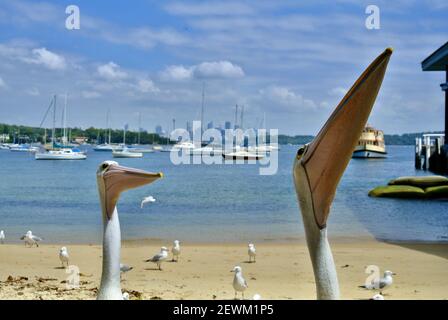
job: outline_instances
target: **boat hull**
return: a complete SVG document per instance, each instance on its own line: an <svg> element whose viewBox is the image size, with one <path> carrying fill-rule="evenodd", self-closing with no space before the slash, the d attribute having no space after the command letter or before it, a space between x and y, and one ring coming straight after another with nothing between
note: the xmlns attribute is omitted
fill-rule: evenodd
<svg viewBox="0 0 448 320"><path fill-rule="evenodd" d="M48 154L37 154L39 153L35 154L35 159L38 160L84 160L88 157L87 156L83 154L72 155L68 155Z"/></svg>
<svg viewBox="0 0 448 320"><path fill-rule="evenodd" d="M260 154L240 153L223 153L222 156L225 160L259 160L264 158L265 156Z"/></svg>
<svg viewBox="0 0 448 320"><path fill-rule="evenodd" d="M114 158L142 158L143 156L143 154L142 153L132 152L113 152L112 154Z"/></svg>
<svg viewBox="0 0 448 320"><path fill-rule="evenodd" d="M376 151L370 150L358 150L354 152L352 158L386 158L387 156L387 152Z"/></svg>

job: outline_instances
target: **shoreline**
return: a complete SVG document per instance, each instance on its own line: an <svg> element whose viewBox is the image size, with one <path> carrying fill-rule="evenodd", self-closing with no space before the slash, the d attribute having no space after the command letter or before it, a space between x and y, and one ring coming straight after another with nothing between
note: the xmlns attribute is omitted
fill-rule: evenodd
<svg viewBox="0 0 448 320"><path fill-rule="evenodd" d="M246 292L246 298L250 298L255 294L260 294L263 299L315 299L314 277L307 247L304 241L281 243L255 243L257 250L257 263L247 263L247 243L181 243L182 252L178 264L168 261L163 264L163 271L157 270L154 264L143 262L159 251L162 245L171 247L171 242L152 239L134 241L123 241L121 262L133 266L133 270L123 275L122 290L130 293L132 299L213 299L222 300L233 299L232 280L233 276L229 271L236 265L240 265L249 286ZM375 292L359 288L368 276L365 272L367 265L377 265L381 271L390 270L396 273L393 286L384 293L387 300L398 299L448 299L448 244L391 244L371 240L338 242L330 239L339 279L342 299L369 299ZM58 253L60 246L42 243L38 248L25 248L24 245L10 244L0 245L0 299L95 299L101 275L102 249L101 245L85 244L67 246L70 254L70 264L80 269L80 288L69 291L64 283L69 275L61 268ZM431 265L431 273L427 272Z"/></svg>

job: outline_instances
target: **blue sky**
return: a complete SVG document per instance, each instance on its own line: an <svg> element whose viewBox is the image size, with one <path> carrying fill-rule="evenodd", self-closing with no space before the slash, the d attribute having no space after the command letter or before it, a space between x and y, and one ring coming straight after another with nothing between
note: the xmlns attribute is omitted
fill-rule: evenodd
<svg viewBox="0 0 448 320"><path fill-rule="evenodd" d="M227 120L233 121L235 104L245 105L245 126L258 126L265 113L268 126L286 134L315 134L344 94L368 64L389 45L395 49L383 86L369 122L389 133L399 133L443 129L443 94L438 85L445 80L443 73L421 71L420 61L447 41L448 2L440 0L412 1L354 1L154 1L144 0L122 1L14 1L0 0L0 122L39 126L52 94L69 94L69 126L105 126L107 109L111 109L111 125L121 129L126 122L135 130L138 126L138 113L142 114L143 128L152 131L157 124L168 127L174 117L179 126L185 126L186 120L199 119L202 84L206 87L206 120L219 124ZM365 28L365 9L370 3L380 7L381 27L378 31ZM81 30L65 29L66 5L78 5L81 15Z"/></svg>

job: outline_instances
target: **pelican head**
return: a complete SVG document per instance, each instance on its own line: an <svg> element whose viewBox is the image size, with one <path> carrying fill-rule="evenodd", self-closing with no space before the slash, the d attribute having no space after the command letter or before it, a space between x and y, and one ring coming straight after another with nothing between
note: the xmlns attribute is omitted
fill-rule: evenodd
<svg viewBox="0 0 448 320"><path fill-rule="evenodd" d="M67 248L66 247L62 247L60 250L61 254L62 252L66 252L67 250Z"/></svg>
<svg viewBox="0 0 448 320"><path fill-rule="evenodd" d="M136 188L150 183L159 178L163 177L163 173L150 173L142 170L120 166L116 161L104 161L99 167L97 171L97 181L100 194L103 201L103 211L109 220L111 218L115 207L121 193L126 190Z"/></svg>
<svg viewBox="0 0 448 320"><path fill-rule="evenodd" d="M316 282L318 298L327 299L339 299L339 289L332 255L328 244L326 227L331 205L335 195L338 184L352 156L353 151L370 114L381 85L393 49L388 48L372 62L343 98L313 141L298 150L294 161L293 176L297 195L304 223L307 241L314 270Z"/></svg>

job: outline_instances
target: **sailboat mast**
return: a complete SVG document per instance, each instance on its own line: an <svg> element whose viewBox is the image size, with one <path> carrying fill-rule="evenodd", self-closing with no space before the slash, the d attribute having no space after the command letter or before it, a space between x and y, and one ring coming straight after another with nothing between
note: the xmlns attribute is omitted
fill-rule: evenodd
<svg viewBox="0 0 448 320"><path fill-rule="evenodd" d="M67 135L66 122L67 104L67 100L68 96L66 92L65 97L64 109L63 116L63 144L66 144L67 140Z"/></svg>
<svg viewBox="0 0 448 320"><path fill-rule="evenodd" d="M201 114L201 144L202 142L203 129L204 125L203 123L204 121L204 110L205 92L205 84L203 81L202 92L202 97Z"/></svg>
<svg viewBox="0 0 448 320"><path fill-rule="evenodd" d="M241 114L241 119L240 124L242 131L243 129L243 124L244 110L244 104L242 107Z"/></svg>
<svg viewBox="0 0 448 320"><path fill-rule="evenodd" d="M141 131L141 114L139 111L139 121L138 136L138 145L140 145Z"/></svg>
<svg viewBox="0 0 448 320"><path fill-rule="evenodd" d="M55 137L56 119L56 105L57 95L54 95L54 99L53 114L53 121L52 136L52 140L51 138L52 144L52 148L54 148L55 144Z"/></svg>
<svg viewBox="0 0 448 320"><path fill-rule="evenodd" d="M236 104L235 115L234 129L237 129L238 115L238 104Z"/></svg>
<svg viewBox="0 0 448 320"><path fill-rule="evenodd" d="M108 142L109 146L111 142L111 130L109 121L111 120L109 120L110 114L110 109L107 110L106 122L106 126L108 130Z"/></svg>

